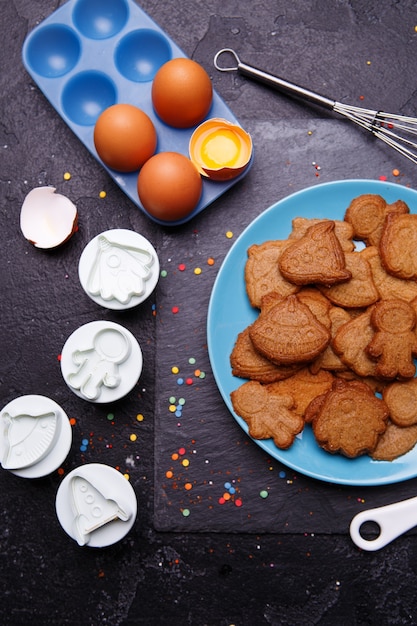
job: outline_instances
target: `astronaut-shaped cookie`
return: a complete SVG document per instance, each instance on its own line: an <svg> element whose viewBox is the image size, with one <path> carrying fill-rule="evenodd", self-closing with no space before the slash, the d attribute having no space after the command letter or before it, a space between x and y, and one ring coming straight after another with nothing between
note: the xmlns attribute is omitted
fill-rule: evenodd
<svg viewBox="0 0 417 626"><path fill-rule="evenodd" d="M382 300L375 305L371 316L371 323L375 331L375 335L366 348L371 357L377 360L376 375L386 379L405 378L412 378L415 373L415 366L412 358L417 355L417 338L414 331L416 324L416 315L412 305L402 300Z"/></svg>

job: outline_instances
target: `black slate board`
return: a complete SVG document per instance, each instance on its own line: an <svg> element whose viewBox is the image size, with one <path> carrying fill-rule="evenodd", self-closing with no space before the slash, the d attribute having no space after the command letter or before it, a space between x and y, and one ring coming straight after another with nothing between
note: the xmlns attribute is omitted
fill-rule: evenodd
<svg viewBox="0 0 417 626"><path fill-rule="evenodd" d="M310 167L311 185L326 181L330 170L334 179L343 179L344 154L356 154L358 178L366 160L373 160L376 172L385 172L384 152L371 136L336 120L315 120L315 134L308 143L304 124L287 126L279 122L272 128L259 121L250 130L262 145L265 167L258 161L249 175L251 194L245 194L245 181L226 196L228 210L216 215L217 204L206 210L206 217L178 232L170 230L163 237L164 244L159 249L161 267L168 274L161 278L156 296L156 355L157 373L155 381L155 479L154 522L156 529L166 531L203 532L207 531L293 533L347 533L351 519L359 511L414 496L417 492L417 478L392 485L373 487L353 487L331 484L301 475L270 458L243 432L226 407L217 389L208 358L206 342L207 309L214 280L225 254L226 231L233 232L229 247L249 223L240 216L252 213L252 219L268 207L257 204L256 185L273 189L277 166L280 172L280 190L288 180L288 194L303 187L288 167L272 159L278 143L285 142L287 156L297 149L299 162L302 149L300 138L304 132L305 165ZM180 418L169 411L170 397L185 400ZM319 171L307 159L315 152L326 155L326 161ZM192 378L192 384L177 385L177 378ZM196 368L206 373L205 379L199 379L193 374ZM227 483L235 489L235 494L228 493ZM329 137L337 135L339 140L332 144ZM214 266L206 263L210 257L215 258ZM179 374L172 374L173 365L179 368ZM230 499L221 504L225 492ZM195 268L201 268L201 274L194 274ZM216 250L223 250L222 254L216 258Z"/></svg>

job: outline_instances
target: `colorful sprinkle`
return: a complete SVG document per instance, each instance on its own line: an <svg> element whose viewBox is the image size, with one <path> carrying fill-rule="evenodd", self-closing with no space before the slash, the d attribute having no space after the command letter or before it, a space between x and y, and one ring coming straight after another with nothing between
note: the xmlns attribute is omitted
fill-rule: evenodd
<svg viewBox="0 0 417 626"><path fill-rule="evenodd" d="M132 441L133 442L137 440L137 435L133 433L132 433L129 438L131 442Z"/></svg>
<svg viewBox="0 0 417 626"><path fill-rule="evenodd" d="M233 236L233 232L231 231L227 231L226 234L226 238L231 239Z"/></svg>
<svg viewBox="0 0 417 626"><path fill-rule="evenodd" d="M99 192L99 196L102 200L103 199L105 198L107 194L106 191L103 190Z"/></svg>
<svg viewBox="0 0 417 626"><path fill-rule="evenodd" d="M400 171L397 169L393 169L392 172L393 176L397 177L398 175L399 177Z"/></svg>
<svg viewBox="0 0 417 626"><path fill-rule="evenodd" d="M71 174L69 172L65 172L63 176L64 180L68 180L67 181L71 179Z"/></svg>
<svg viewBox="0 0 417 626"><path fill-rule="evenodd" d="M161 277L165 278L167 275L167 271L165 270L161 270L160 275Z"/></svg>
<svg viewBox="0 0 417 626"><path fill-rule="evenodd" d="M185 272L186 266L186 265L182 263L183 264L179 264L178 267L179 271L183 272L184 270Z"/></svg>
<svg viewBox="0 0 417 626"><path fill-rule="evenodd" d="M114 420L114 414L112 413L108 413L107 416L107 420L111 421Z"/></svg>
<svg viewBox="0 0 417 626"><path fill-rule="evenodd" d="M174 306L173 308L172 306L172 312L173 314L177 314L179 312L179 308L178 306Z"/></svg>
<svg viewBox="0 0 417 626"><path fill-rule="evenodd" d="M184 517L188 517L190 514L190 510L187 508L182 510L182 514Z"/></svg>
<svg viewBox="0 0 417 626"><path fill-rule="evenodd" d="M139 413L138 415L137 413L136 420L140 422L141 422L145 419L144 418L143 414Z"/></svg>
<svg viewBox="0 0 417 626"><path fill-rule="evenodd" d="M260 495L261 498L265 499L267 498L269 494L267 490L261 490L259 495Z"/></svg>
<svg viewBox="0 0 417 626"><path fill-rule="evenodd" d="M200 275L202 273L202 269L198 267L197 266L194 270L194 274L196 275Z"/></svg>
<svg viewBox="0 0 417 626"><path fill-rule="evenodd" d="M174 374L178 374L180 370L179 369L177 366L173 366L171 369L171 372Z"/></svg>
<svg viewBox="0 0 417 626"><path fill-rule="evenodd" d="M215 260L211 257L210 256L207 260L207 264L210 266L213 266L215 264Z"/></svg>

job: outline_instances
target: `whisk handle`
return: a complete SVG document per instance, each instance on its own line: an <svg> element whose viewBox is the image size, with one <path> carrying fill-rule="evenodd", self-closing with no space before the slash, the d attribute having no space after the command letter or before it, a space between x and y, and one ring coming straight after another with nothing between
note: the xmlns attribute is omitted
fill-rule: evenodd
<svg viewBox="0 0 417 626"><path fill-rule="evenodd" d="M335 105L335 101L321 95L280 78L274 75L239 61L236 69L243 75L268 85L288 95L295 96L328 109L333 110Z"/></svg>

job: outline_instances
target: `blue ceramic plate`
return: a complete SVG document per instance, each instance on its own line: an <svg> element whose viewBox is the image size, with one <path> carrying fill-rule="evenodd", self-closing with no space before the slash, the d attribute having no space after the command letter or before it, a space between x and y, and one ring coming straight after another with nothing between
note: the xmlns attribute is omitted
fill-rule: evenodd
<svg viewBox="0 0 417 626"><path fill-rule="evenodd" d="M229 410L244 431L248 433L247 423L234 413L230 398L230 392L240 386L245 381L232 375L229 358L238 334L257 318L257 311L250 306L246 293L244 281L244 269L247 258L247 249L253 244L258 244L271 239L286 239L291 230L291 220L296 217L343 219L345 210L353 198L366 193L381 194L389 204L398 199L404 200L413 212L417 212L417 192L396 184L367 180L347 180L318 185L296 193L276 203L255 219L238 238L227 255L217 276L210 299L208 314L208 346L211 365L220 392ZM366 456L352 460L339 455L332 455L322 450L316 443L311 428L308 424L289 450L279 450L271 440L254 440L258 445L274 458L291 468L305 475L337 484L372 486L398 482L417 476L417 445L413 450L392 462L375 461Z"/></svg>

